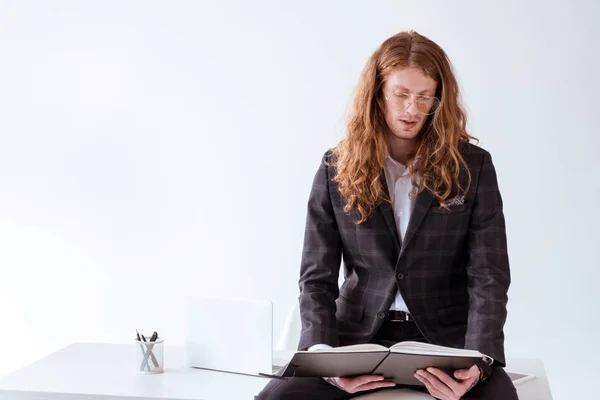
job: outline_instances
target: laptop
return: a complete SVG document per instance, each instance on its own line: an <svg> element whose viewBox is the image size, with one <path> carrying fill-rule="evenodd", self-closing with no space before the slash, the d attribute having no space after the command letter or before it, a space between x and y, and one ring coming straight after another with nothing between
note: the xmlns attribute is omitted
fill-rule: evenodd
<svg viewBox="0 0 600 400"><path fill-rule="evenodd" d="M273 360L273 306L271 301L263 300L238 299L202 296L187 296L185 300L185 339L185 357L187 366L191 367L252 375L266 374L270 375L280 370L287 361L280 359Z"/></svg>
<svg viewBox="0 0 600 400"><path fill-rule="evenodd" d="M506 371L514 386L515 385L516 386L528 381L536 378L536 376L534 375Z"/></svg>

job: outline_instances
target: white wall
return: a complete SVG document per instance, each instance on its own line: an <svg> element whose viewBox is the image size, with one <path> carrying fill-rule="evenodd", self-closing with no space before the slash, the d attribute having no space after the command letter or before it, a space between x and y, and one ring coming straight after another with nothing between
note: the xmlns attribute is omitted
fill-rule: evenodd
<svg viewBox="0 0 600 400"><path fill-rule="evenodd" d="M493 154L504 198L513 279L506 332L507 356L543 358L555 399L570 399L589 392L596 374L598 313L598 234L600 192L597 126L600 60L597 49L599 4L592 1L442 1L325 1L297 2L265 1L174 2L160 1L1 1L0 12L0 341L3 351L0 376L73 341L128 342L134 329L157 330L172 343L181 343L183 316L179 308L183 295L198 293L273 299L277 339L287 310L297 297L297 280L307 197L321 154L341 137L349 98L366 59L385 38L401 30L414 29L440 44L452 58L462 86L471 130Z"/></svg>

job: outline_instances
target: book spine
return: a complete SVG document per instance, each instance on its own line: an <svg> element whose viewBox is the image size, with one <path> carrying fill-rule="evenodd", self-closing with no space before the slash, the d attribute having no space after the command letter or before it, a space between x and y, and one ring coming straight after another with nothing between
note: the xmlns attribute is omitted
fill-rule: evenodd
<svg viewBox="0 0 600 400"><path fill-rule="evenodd" d="M389 350L385 357L384 356L381 360L375 367L371 372L371 374L375 374L374 373L378 368L385 360L390 354Z"/></svg>

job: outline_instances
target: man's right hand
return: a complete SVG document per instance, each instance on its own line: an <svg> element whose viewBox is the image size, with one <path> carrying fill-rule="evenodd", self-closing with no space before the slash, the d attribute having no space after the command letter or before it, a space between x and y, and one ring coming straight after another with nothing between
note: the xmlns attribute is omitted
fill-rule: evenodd
<svg viewBox="0 0 600 400"><path fill-rule="evenodd" d="M394 381L385 380L383 376L377 375L364 375L359 377L345 378L338 377L332 378L323 378L329 383L349 393L354 393L386 387L392 387L396 385Z"/></svg>

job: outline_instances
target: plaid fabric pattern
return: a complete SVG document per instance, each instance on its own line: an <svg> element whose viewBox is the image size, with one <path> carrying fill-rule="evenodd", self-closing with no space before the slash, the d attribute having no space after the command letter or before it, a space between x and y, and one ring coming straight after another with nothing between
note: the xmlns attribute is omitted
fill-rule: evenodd
<svg viewBox="0 0 600 400"><path fill-rule="evenodd" d="M343 212L344 204L336 184L331 179L336 175L331 153L326 153L315 176L309 198L299 283L302 327L299 349L305 349L316 343L338 346L368 342L376 333L395 298L396 290L400 291L420 330L429 342L452 347L474 349L492 357L497 365L505 365L503 329L507 314L506 307L510 276L502 201L492 160L489 152L467 143L461 150L471 173L472 181L467 193L450 204L448 209L440 207L432 193L424 191L418 195L404 241L400 244L391 205L385 201L374 210L367 221L358 225L354 224L357 214ZM341 264L344 278L342 286L337 288ZM466 174L462 173L460 181L466 184ZM382 170L383 188L388 190Z"/></svg>

